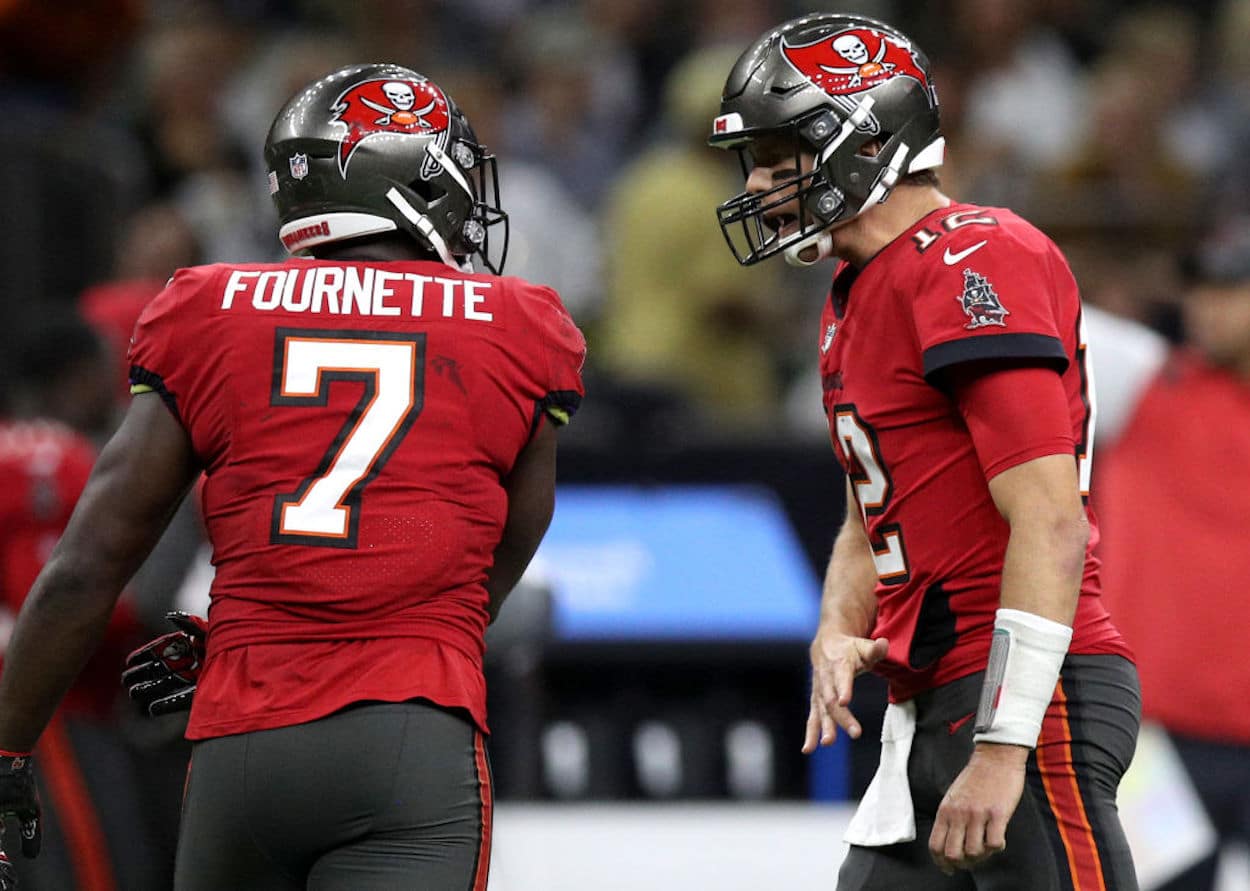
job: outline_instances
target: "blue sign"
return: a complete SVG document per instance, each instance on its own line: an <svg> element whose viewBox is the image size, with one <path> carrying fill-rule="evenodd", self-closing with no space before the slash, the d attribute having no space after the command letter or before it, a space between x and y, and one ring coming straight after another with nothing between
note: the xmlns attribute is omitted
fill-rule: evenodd
<svg viewBox="0 0 1250 891"><path fill-rule="evenodd" d="M807 643L817 627L820 587L778 498L768 489L749 486L582 486L560 486L554 519L530 570L552 589L554 634L560 640L629 642L743 640ZM849 786L849 741L843 736L834 747L823 747L809 757L809 796L818 801L846 800ZM807 712L805 702L795 702L795 722L801 722Z"/></svg>
<svg viewBox="0 0 1250 891"><path fill-rule="evenodd" d="M714 640L719 638L808 641L817 623L820 588L777 497L770 490L745 486L567 486L559 488L554 519L532 567L537 577L553 588L555 636L565 640L608 639Z"/></svg>

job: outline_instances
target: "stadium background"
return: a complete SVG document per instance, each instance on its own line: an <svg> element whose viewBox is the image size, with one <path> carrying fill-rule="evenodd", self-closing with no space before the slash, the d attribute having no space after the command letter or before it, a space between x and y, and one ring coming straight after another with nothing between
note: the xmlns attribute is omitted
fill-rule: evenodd
<svg viewBox="0 0 1250 891"><path fill-rule="evenodd" d="M871 721L884 693L870 678L859 695L867 738L807 762L797 753L806 698L805 650L824 560L842 512L842 488L815 393L815 334L824 272L738 268L725 249L711 209L741 186L735 163L701 144L729 63L762 30L808 8L781 0L361 0L350 5L322 0L80 0L66 4L0 0L0 330L11 376L46 367L50 351L65 374L50 410L98 440L108 435L123 399L121 354L136 312L176 267L200 262L273 260L281 257L259 149L272 114L294 88L343 63L387 60L409 65L447 87L501 161L502 197L514 223L507 272L556 286L590 340L585 409L561 440L562 495L552 538L494 636L491 671L499 809L495 882L499 888L582 887L593 873L597 887L754 887L764 878L830 879L846 805L865 786L875 760ZM1178 259L1210 227L1250 212L1245 155L1250 145L1250 3L1240 0L1161 4L1099 0L879 0L838 6L888 19L915 38L932 56L952 161L941 171L945 190L963 200L1012 206L1058 240L1071 260L1087 302L1135 324L1123 337L1180 341ZM163 609L203 588L197 526L189 509L136 583L132 598L143 624L156 630ZM117 705L115 732L145 765L154 809L168 807L183 752L175 723L142 724ZM1146 806L1139 838L1171 838L1173 858L1210 842L1178 803L1163 818ZM91 323L107 348L75 350L55 328L77 313ZM1106 382L1112 415L1134 387L1113 367ZM1235 861L1222 887L1250 887ZM1146 785L1167 787L1166 759Z"/></svg>

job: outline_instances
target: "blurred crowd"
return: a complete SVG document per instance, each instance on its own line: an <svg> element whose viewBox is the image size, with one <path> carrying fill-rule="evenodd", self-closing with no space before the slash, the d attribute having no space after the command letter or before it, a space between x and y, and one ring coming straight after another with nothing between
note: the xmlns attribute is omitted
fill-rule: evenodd
<svg viewBox="0 0 1250 891"><path fill-rule="evenodd" d="M351 62L391 61L424 73L449 90L500 163L501 196L513 224L506 272L555 286L589 338L588 399L569 444L605 449L678 446L692 440L815 442L826 436L815 372L817 321L829 270L792 270L777 262L742 272L724 245L713 208L742 188L735 160L704 145L724 78L737 54L767 28L809 8L792 0L86 0L70 4L0 0L0 321L6 414L52 416L97 443L110 433L125 399L125 348L137 313L176 268L197 263L269 261L283 258L260 151L272 114L293 91L323 73ZM1139 2L1122 0L859 0L836 8L882 17L915 38L932 58L949 149L942 190L958 200L1011 207L1052 236L1069 256L1087 304L1106 310L1099 323L1114 361L1104 379L1112 435L1127 428L1125 450L1106 479L1130 491L1161 471L1151 445L1167 438L1179 409L1135 418L1133 401L1167 396L1144 388L1174 346L1189 342L1216 367L1241 369L1219 411L1243 440L1204 436L1184 453L1230 467L1250 426L1250 301L1227 286L1250 281L1250 241L1229 240L1250 211L1250 0ZM1250 570L1222 564L1250 537L1250 515L1212 493L1186 488L1191 529L1218 524L1228 543L1191 565L1234 579ZM146 569L166 592L198 544L190 532ZM1235 245L1204 265L1193 260L1213 238ZM1129 517L1119 539L1130 554L1149 530L1129 532ZM1250 724L1227 729L1224 738L1250 747ZM1154 614L1144 614L1135 645L1149 644Z"/></svg>
<svg viewBox="0 0 1250 891"><path fill-rule="evenodd" d="M197 262L270 260L281 258L259 150L272 115L288 93L318 74L353 61L389 60L411 66L446 86L502 161L503 200L514 221L508 272L555 285L591 338L596 397L587 403L593 419L573 434L609 443L632 426L657 436L817 434L822 421L806 390L820 278L771 268L740 275L722 244L712 208L741 187L737 165L703 145L728 64L758 32L806 8L790 0L367 0L349 5L318 0L93 0L67 5L0 1L0 137L7 149L0 174L1 321L10 333L53 306L92 316L115 352L124 344L134 312L176 267ZM943 185L961 200L1013 206L1057 239L1073 261L1087 300L1180 339L1175 258L1212 223L1250 210L1243 154L1250 143L1250 2L1225 0L1181 4L1071 0L859 0L844 8L885 18L909 32L933 57L950 153Z"/></svg>

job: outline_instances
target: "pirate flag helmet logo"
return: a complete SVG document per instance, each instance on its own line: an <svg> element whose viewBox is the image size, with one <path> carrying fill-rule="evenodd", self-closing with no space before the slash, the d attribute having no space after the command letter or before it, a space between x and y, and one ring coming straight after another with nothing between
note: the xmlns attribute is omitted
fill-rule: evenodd
<svg viewBox="0 0 1250 891"><path fill-rule="evenodd" d="M927 89L930 85L924 71L917 62L910 44L897 37L869 27L857 27L843 30L805 45L791 45L782 38L781 49L784 57L795 69L831 96L845 95L869 89L896 77L911 77Z"/></svg>
<svg viewBox="0 0 1250 891"><path fill-rule="evenodd" d="M439 87L427 80L374 78L355 83L340 94L331 106L332 121L347 128L339 145L338 162L340 174L346 179L348 166L357 147L366 139L385 134L435 136L440 149L445 149L449 131L450 114L447 97ZM422 176L429 176L429 171L422 169Z"/></svg>

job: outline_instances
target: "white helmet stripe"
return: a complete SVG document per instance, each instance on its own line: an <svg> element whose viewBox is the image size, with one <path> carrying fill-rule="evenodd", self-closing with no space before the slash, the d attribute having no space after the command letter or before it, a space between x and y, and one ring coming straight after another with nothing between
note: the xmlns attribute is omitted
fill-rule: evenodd
<svg viewBox="0 0 1250 891"><path fill-rule="evenodd" d="M917 153L912 159L907 169L909 173L930 169L941 166L944 160L945 146L945 139L939 136Z"/></svg>
<svg viewBox="0 0 1250 891"><path fill-rule="evenodd" d="M427 144L426 152L435 158L435 159L457 183L471 200L476 200L474 194L462 174L459 168L433 140Z"/></svg>
<svg viewBox="0 0 1250 891"><path fill-rule="evenodd" d="M846 141L855 130L868 119L875 100L873 96L866 96L856 107L843 123L837 136L823 147L816 161L816 165L820 166L827 162L841 144Z"/></svg>
<svg viewBox="0 0 1250 891"><path fill-rule="evenodd" d="M909 151L909 147L906 143L902 143L892 157L887 166L878 177L875 185L862 206L858 209L857 214L878 203L885 199L898 181L904 161Z"/></svg>

